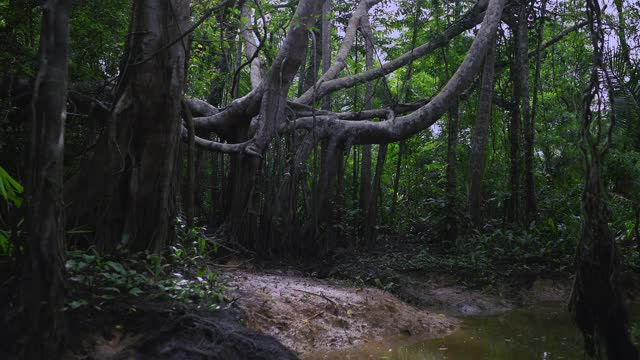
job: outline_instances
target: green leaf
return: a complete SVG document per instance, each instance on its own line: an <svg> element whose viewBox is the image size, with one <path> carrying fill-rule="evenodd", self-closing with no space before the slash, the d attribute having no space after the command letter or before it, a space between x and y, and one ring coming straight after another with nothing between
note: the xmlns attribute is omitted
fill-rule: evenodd
<svg viewBox="0 0 640 360"><path fill-rule="evenodd" d="M6 200L12 203L17 207L20 207L22 203L22 198L20 195L23 193L24 189L22 185L14 179L0 166L0 195Z"/></svg>
<svg viewBox="0 0 640 360"><path fill-rule="evenodd" d="M87 301L83 299L78 299L80 300L76 300L69 303L69 305L72 309L76 309L80 307L88 304L88 302Z"/></svg>
<svg viewBox="0 0 640 360"><path fill-rule="evenodd" d="M119 263L117 263L112 261L108 261L107 260L106 265L115 271L122 275L126 275L127 273L123 266Z"/></svg>
<svg viewBox="0 0 640 360"><path fill-rule="evenodd" d="M129 294L134 296L138 296L143 293L144 293L144 291L138 288L134 287L129 290Z"/></svg>

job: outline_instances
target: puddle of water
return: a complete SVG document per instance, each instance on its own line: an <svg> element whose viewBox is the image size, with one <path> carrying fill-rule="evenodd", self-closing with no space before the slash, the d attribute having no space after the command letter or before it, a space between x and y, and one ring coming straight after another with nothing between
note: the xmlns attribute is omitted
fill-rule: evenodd
<svg viewBox="0 0 640 360"><path fill-rule="evenodd" d="M564 304L543 304L511 311L497 315L465 318L459 329L445 338L426 340L407 338L390 340L379 343L368 344L359 349L343 353L325 354L319 357L312 356L313 359L381 359L404 360L504 360L509 359L536 360L577 359L583 357L582 338L570 319ZM636 308L632 317L637 323L640 318L640 308Z"/></svg>

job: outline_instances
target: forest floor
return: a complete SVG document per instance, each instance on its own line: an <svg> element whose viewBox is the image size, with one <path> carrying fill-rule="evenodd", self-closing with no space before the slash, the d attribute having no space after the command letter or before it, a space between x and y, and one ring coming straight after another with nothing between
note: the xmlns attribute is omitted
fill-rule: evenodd
<svg viewBox="0 0 640 360"><path fill-rule="evenodd" d="M420 255L416 250L422 246L422 240L413 238L388 238L379 248L363 252L341 251L319 263L307 264L259 263L228 262L224 277L229 292L243 315L246 324L249 328L271 335L304 358L310 354L335 351L382 339L414 335L425 338L445 336L457 327L460 317L504 312L526 304L553 301L565 301L569 294L571 283L569 274L539 271L510 272L511 276L497 279L489 287L473 280L471 273L456 270L426 271L416 264Z"/></svg>
<svg viewBox="0 0 640 360"><path fill-rule="evenodd" d="M316 354L329 353L380 340L411 336L426 338L442 337L455 330L464 316L489 314L507 311L523 305L552 301L566 301L571 287L571 273L556 270L543 262L533 263L502 262L478 269L462 266L438 267L424 261L426 248L430 258L445 258L444 250L418 236L386 236L377 248L361 251L341 249L320 260L308 263L245 261L242 255L226 257L225 261L196 256L199 260L184 258L187 262L167 263L162 279L144 280L157 285L158 281L171 289L159 291L146 287L141 295L131 296L124 294L111 300L103 295L112 290L110 283L92 282L91 287L82 286L72 295L76 298L95 299L68 311L71 335L66 359L126 359L130 358L199 359L244 359L250 354L255 359L313 358ZM117 263L117 258L97 260L87 254L76 254L72 260L89 259L90 264L80 268L80 274L94 274L96 279L105 274L107 278L126 279L122 292L151 264L146 260ZM201 288L223 295L226 300L218 305L193 297ZM624 281L630 298L638 297L639 274L625 274ZM8 323L19 311L15 306L15 296L6 296L9 302L4 320ZM5 327L0 336L7 338L19 333L19 329ZM211 282L201 278L216 273ZM0 358L5 358L0 345Z"/></svg>

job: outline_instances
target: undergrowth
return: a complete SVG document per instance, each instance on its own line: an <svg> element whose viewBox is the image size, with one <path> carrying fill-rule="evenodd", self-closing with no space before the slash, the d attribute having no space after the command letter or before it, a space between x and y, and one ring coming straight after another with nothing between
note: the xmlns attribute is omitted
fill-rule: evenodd
<svg viewBox="0 0 640 360"><path fill-rule="evenodd" d="M85 306L91 306L99 310L110 302L132 297L161 298L168 298L187 303L193 303L213 309L219 308L225 301L225 288L216 271L211 269L206 260L217 253L217 246L207 241L201 234L199 229L185 229L179 226L180 241L170 248L169 252L160 255L147 252L131 253L126 249L126 243L121 244L112 254L102 255L94 249L68 251L67 256L66 269L69 273L70 295L67 304L68 308L75 309Z"/></svg>

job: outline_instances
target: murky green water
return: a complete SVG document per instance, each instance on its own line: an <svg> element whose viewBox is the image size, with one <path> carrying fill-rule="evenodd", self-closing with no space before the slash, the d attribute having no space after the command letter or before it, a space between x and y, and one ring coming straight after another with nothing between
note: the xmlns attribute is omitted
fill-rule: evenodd
<svg viewBox="0 0 640 360"><path fill-rule="evenodd" d="M581 337L569 318L563 304L544 304L520 309L497 315L466 318L460 328L451 335L441 339L431 340L423 340L412 338L397 339L375 344L370 344L354 352L326 355L326 359L349 359L440 360L444 359L455 360L500 360L515 359L520 360L537 359L583 359L583 354ZM640 318L640 308L636 308L632 316L636 324Z"/></svg>

